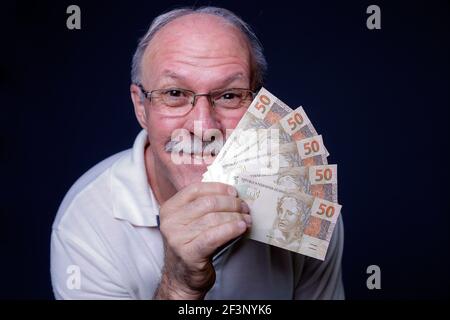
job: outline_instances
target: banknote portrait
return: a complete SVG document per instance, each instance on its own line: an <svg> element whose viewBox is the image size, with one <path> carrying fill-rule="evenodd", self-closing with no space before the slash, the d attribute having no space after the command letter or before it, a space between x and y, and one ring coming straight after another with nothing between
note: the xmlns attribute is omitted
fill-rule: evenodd
<svg viewBox="0 0 450 320"><path fill-rule="evenodd" d="M303 178L303 176L297 174L297 172L293 170L285 170L277 177L276 184L281 186L289 190L297 190L305 193L309 193L309 184L307 180Z"/></svg>
<svg viewBox="0 0 450 320"><path fill-rule="evenodd" d="M302 219L304 208L303 203L294 197L286 194L278 199L277 208L276 207L277 212L270 236L271 240L271 244L291 250L295 250L300 247L301 236L304 224Z"/></svg>

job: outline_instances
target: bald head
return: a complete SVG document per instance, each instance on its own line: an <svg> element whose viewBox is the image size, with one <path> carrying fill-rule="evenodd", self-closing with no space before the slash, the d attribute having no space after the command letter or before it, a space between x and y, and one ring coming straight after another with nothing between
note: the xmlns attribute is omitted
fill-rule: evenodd
<svg viewBox="0 0 450 320"><path fill-rule="evenodd" d="M193 13L178 18L165 25L154 37L149 44L144 55L150 54L169 46L175 45L176 49L185 49L190 51L194 55L207 58L213 58L216 56L237 55L239 52L232 51L237 49L243 52L246 56L250 57L250 49L247 40L240 30L223 18L203 13Z"/></svg>
<svg viewBox="0 0 450 320"><path fill-rule="evenodd" d="M200 75L205 80L214 74L214 70L223 70L217 73L225 74L224 68L236 70L235 74L229 74L231 78L244 78L250 84L252 67L250 49L247 40L240 30L220 17L202 13L194 13L177 18L166 25L157 32L145 50L141 63L141 80L151 86L157 81L169 77L177 77L182 80L191 79L197 83L196 74ZM228 83L217 83L218 88L225 86ZM209 79L210 84L214 79L227 81L218 77Z"/></svg>
<svg viewBox="0 0 450 320"><path fill-rule="evenodd" d="M176 9L155 18L146 34L140 41L137 49L133 58L132 73L132 82L136 84L141 83L145 74L143 70L151 57L168 44L173 44L192 50L192 54L213 59L221 54L236 55L235 46L232 48L231 44L237 44L245 56L249 65L252 90L262 86L263 75L267 67L260 43L247 24L233 13L226 9L213 7L204 7L196 9Z"/></svg>

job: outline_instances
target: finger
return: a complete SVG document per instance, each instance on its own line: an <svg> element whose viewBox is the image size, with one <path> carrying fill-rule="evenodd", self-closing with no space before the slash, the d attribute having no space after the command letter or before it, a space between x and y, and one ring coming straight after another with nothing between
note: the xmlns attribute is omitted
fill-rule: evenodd
<svg viewBox="0 0 450 320"><path fill-rule="evenodd" d="M179 191L177 194L172 197L173 202L179 204L177 205L182 206L194 200L199 197L203 196L212 195L228 195L233 197L237 197L237 191L233 186L222 183L216 182L201 182L192 184Z"/></svg>
<svg viewBox="0 0 450 320"><path fill-rule="evenodd" d="M226 223L210 228L203 232L194 239L191 243L196 251L200 256L207 257L213 254L217 248L231 240L243 234L248 228L246 223L241 220L237 220Z"/></svg>
<svg viewBox="0 0 450 320"><path fill-rule="evenodd" d="M235 197L223 195L209 195L207 196L203 196L198 198L186 205L183 209L183 217L190 221L212 212L235 212L248 213L249 211L248 206L240 199Z"/></svg>
<svg viewBox="0 0 450 320"><path fill-rule="evenodd" d="M198 237L199 233L206 231L208 229L227 223L235 221L244 221L249 228L252 223L252 217L248 214L243 214L239 212L211 212L191 222L188 226L193 234L192 238Z"/></svg>

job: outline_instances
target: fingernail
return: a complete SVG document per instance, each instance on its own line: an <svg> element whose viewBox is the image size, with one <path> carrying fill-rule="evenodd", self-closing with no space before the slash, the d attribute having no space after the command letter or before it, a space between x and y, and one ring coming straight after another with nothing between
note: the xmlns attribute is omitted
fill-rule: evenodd
<svg viewBox="0 0 450 320"><path fill-rule="evenodd" d="M249 207L243 200L241 203L241 211L245 213L249 213L250 211Z"/></svg>
<svg viewBox="0 0 450 320"><path fill-rule="evenodd" d="M228 187L228 192L231 196L236 197L237 195L237 190L233 187L229 186L231 187Z"/></svg>
<svg viewBox="0 0 450 320"><path fill-rule="evenodd" d="M244 214L244 219L248 227L250 227L252 224L252 219L250 215L246 214L245 216Z"/></svg>

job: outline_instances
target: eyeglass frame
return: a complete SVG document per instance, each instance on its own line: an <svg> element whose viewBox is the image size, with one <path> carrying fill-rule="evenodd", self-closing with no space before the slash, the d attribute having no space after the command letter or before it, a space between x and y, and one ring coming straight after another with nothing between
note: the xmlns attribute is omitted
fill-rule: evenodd
<svg viewBox="0 0 450 320"><path fill-rule="evenodd" d="M152 99L152 93L159 91L168 90L182 90L193 94L192 101L188 103L192 105L191 111L195 106L197 96L198 97L203 96L207 97L208 100L210 104L214 109L215 105L215 101L212 98L212 93L216 91L222 91L220 90L215 90L211 91L208 93L195 93L194 91L187 89L175 87L173 88L161 89L157 89L149 91L146 90L141 83L136 83L136 84L144 95L144 97L150 101L151 103ZM228 89L223 89L223 91L232 90L244 90L251 94L251 100L253 100L257 93L251 90L252 89L242 88L226 88ZM168 106L175 109L179 107L174 107Z"/></svg>

